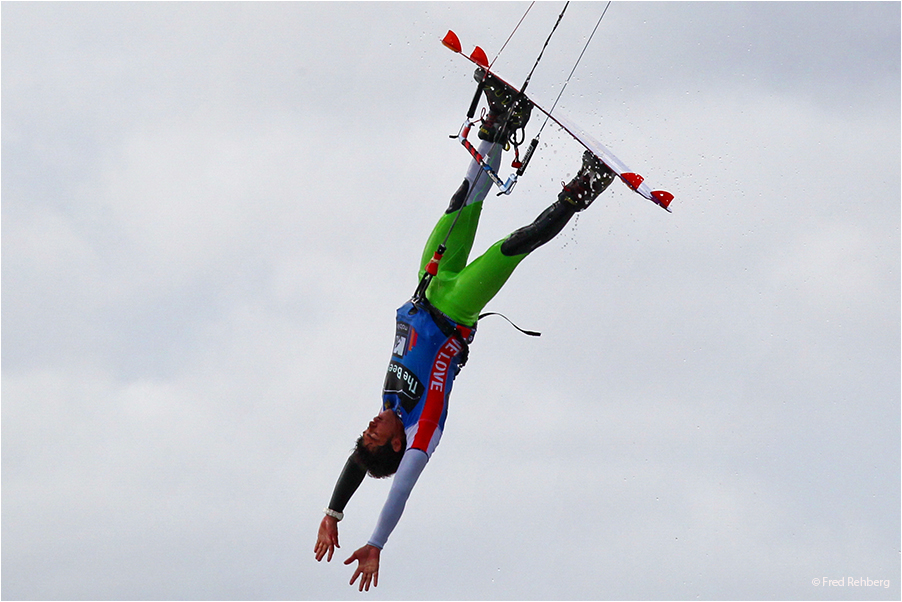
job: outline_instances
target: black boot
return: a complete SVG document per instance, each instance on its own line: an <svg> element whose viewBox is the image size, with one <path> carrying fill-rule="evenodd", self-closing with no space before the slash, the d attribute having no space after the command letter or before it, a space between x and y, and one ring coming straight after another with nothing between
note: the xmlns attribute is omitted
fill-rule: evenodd
<svg viewBox="0 0 902 602"><path fill-rule="evenodd" d="M579 212L585 209L610 185L616 174L588 150L583 154L583 161L581 169L571 181L563 185L563 189L557 199L571 203Z"/></svg>

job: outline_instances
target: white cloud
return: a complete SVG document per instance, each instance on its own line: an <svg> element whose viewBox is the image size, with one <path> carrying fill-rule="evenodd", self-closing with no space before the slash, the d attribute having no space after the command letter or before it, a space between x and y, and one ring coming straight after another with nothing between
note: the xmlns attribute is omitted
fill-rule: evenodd
<svg viewBox="0 0 902 602"><path fill-rule="evenodd" d="M346 598L351 570L339 563L367 538L390 483L365 482L342 524L342 549L329 567L311 560L315 526L352 442L377 407L395 309L412 292L422 241L459 182L468 158L453 139L473 92L471 68L437 42L449 27L494 55L503 39L492 23L515 23L525 4L482 5L477 20L468 4L5 4L3 28L3 464L4 598ZM898 599L899 201L898 28L898 6L887 4L630 4L614 5L560 105L652 183L677 195L670 216L617 184L558 238L524 262L490 308L544 334L528 340L499 319L485 319L455 390L446 433L386 550L377 598L820 598L810 579L853 572L894 583L877 594ZM578 164L580 148L548 128L538 155L511 197L489 197L476 247L482 248L539 214ZM530 85L537 98L553 99L599 6L574 4ZM525 76L559 8L538 3L497 64L505 75Z"/></svg>

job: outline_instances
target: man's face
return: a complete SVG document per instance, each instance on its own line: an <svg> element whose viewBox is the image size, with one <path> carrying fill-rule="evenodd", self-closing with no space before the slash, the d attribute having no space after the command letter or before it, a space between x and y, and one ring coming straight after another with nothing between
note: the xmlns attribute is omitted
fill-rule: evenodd
<svg viewBox="0 0 902 602"><path fill-rule="evenodd" d="M393 410L384 410L369 423L368 427L363 433L363 441L366 448L372 451L384 445L393 439L397 437L400 445L400 436L403 431L403 426L400 420Z"/></svg>

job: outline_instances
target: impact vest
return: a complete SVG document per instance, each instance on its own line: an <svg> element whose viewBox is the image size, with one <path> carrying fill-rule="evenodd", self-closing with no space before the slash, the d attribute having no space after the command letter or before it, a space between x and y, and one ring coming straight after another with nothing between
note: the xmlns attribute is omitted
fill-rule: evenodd
<svg viewBox="0 0 902 602"><path fill-rule="evenodd" d="M383 408L395 411L402 421L407 439L407 449L418 449L430 456L440 440L448 410L448 401L454 379L466 360L468 346L475 336L475 328L457 324L442 314L425 300L409 301L397 310L395 340L383 387Z"/></svg>

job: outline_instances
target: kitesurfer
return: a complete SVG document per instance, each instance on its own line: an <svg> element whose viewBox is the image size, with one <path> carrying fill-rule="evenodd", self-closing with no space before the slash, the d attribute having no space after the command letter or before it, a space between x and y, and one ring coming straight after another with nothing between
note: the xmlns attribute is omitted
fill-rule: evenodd
<svg viewBox="0 0 902 602"><path fill-rule="evenodd" d="M445 243L446 250L424 294L411 299L397 311L395 340L384 384L382 410L367 426L344 466L320 525L314 550L316 561L331 560L338 543L338 523L343 517L344 508L367 474L380 479L395 474L392 485L370 540L347 559L344 564L358 563L350 584L360 578L359 590L378 585L380 552L400 518L410 493L442 436L453 380L466 360L468 347L474 338L478 317L484 306L495 296L521 261L560 232L576 212L586 209L614 179L614 173L587 150L578 173L560 192L556 201L531 223L498 242L473 261L468 262L484 200L493 183L478 162L471 161L464 180L429 237L420 264L421 278L440 243ZM479 152L496 172L505 146L527 123L533 105L489 73L485 78L484 92L489 106L479 130ZM478 80L486 73L477 71Z"/></svg>

